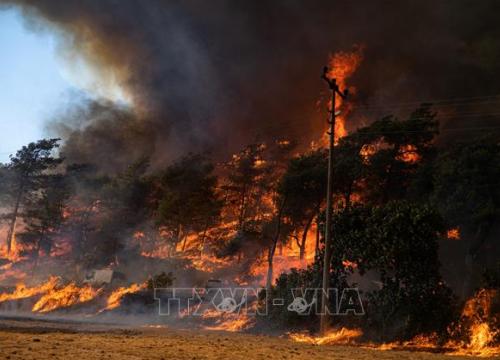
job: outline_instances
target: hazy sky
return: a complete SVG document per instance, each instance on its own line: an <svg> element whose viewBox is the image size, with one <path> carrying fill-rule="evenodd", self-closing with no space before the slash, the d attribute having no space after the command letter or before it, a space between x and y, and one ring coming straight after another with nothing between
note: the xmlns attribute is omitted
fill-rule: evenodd
<svg viewBox="0 0 500 360"><path fill-rule="evenodd" d="M15 10L0 11L0 161L7 161L9 155L25 144L43 137L43 119L49 115L65 92L71 89L71 85L63 78L55 52L55 43L54 38L48 35L37 35L25 29L21 17Z"/></svg>
<svg viewBox="0 0 500 360"><path fill-rule="evenodd" d="M81 60L68 66L56 52L57 40L56 35L52 35L47 31L35 33L25 27L21 14L15 9L0 10L0 162L8 161L9 155L14 153L22 146L28 143L39 139L47 135L44 130L44 123L59 109L63 109L66 104L75 100L74 92L85 92L89 96L93 96L92 89L96 82L90 69ZM114 89L112 96L120 98L119 90Z"/></svg>

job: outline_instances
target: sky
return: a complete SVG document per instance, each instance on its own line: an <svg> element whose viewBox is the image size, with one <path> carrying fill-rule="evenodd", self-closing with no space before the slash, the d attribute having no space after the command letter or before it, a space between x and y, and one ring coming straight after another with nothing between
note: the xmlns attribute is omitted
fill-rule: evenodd
<svg viewBox="0 0 500 360"><path fill-rule="evenodd" d="M91 69L82 60L68 66L58 54L56 34L51 34L47 31L36 33L29 30L24 24L22 16L16 9L5 9L0 11L0 162L8 162L10 154L13 154L24 145L48 136L44 124L56 112L75 99L71 95L77 92L87 92L89 96L95 95L91 92L97 88ZM112 98L119 98L123 95L119 89L114 89L110 92Z"/></svg>

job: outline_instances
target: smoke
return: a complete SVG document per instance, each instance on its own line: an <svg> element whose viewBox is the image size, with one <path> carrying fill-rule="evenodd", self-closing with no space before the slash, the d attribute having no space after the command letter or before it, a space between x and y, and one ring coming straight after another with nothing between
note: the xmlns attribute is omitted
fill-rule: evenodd
<svg viewBox="0 0 500 360"><path fill-rule="evenodd" d="M406 101L488 95L500 92L500 54L500 27L497 20L500 4L496 1L449 0L435 1L343 1L321 0L311 1L287 0L259 1L213 0L156 1L112 0L97 1L3 0L5 4L20 7L34 30L55 29L61 34L61 52L69 62L78 54L94 64L104 78L114 79L130 96L134 105L131 109L97 99L86 101L81 107L58 115L51 125L66 141L63 151L68 160L97 162L110 169L117 169L141 156L150 155L154 165L161 165L188 151L212 151L216 156L225 155L246 143L284 137L299 138L305 143L317 138L324 126L325 114L318 111L317 101L325 87L319 76L331 52L350 49L355 43L364 45L364 61L351 80L358 90L354 101L358 104L384 105ZM348 128L357 124L354 118Z"/></svg>

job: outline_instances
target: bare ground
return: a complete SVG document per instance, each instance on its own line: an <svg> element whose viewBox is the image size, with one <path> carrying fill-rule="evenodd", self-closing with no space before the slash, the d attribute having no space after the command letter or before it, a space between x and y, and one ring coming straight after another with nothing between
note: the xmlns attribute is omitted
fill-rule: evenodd
<svg viewBox="0 0 500 360"><path fill-rule="evenodd" d="M454 359L474 359L471 357L459 357L417 352L395 351L383 351L352 346L320 346L298 343L284 338L237 333L159 328L130 327L88 323L43 321L35 319L15 319L1 318L0 323L0 359L79 359L83 360L102 359L257 359L326 359L330 360L345 359L419 359L423 360Z"/></svg>

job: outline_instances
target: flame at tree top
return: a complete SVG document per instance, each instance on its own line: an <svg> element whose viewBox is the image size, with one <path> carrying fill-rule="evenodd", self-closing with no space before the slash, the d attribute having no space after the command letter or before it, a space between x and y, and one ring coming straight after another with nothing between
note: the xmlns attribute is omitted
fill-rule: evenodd
<svg viewBox="0 0 500 360"><path fill-rule="evenodd" d="M357 47L351 52L340 51L330 55L328 65L328 73L325 75L330 79L336 79L336 82L340 90L348 89L350 94L355 93L355 87L351 86L347 86L347 80L353 75L363 59L362 47ZM341 97L337 97L336 106L335 110L337 111L342 110L341 114L336 118L335 135L336 140L347 135L347 131L345 125L345 121L346 117L350 111L351 105L344 106L344 101ZM332 105L330 99L328 106L331 110Z"/></svg>

